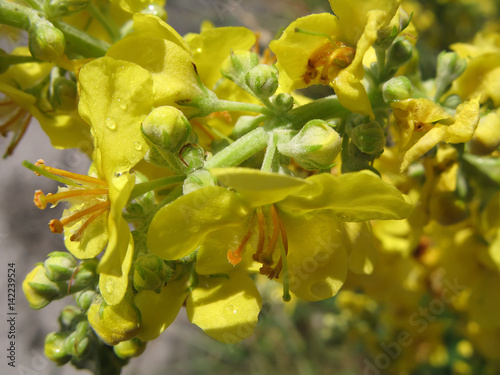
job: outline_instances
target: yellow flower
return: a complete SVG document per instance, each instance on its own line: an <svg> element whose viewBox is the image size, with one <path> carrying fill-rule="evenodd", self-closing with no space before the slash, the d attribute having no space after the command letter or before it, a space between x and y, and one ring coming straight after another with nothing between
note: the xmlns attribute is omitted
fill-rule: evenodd
<svg viewBox="0 0 500 375"><path fill-rule="evenodd" d="M44 131L49 137L54 148L70 148L79 147L88 149L87 140L89 136L89 128L81 119L76 112L48 112L40 109L37 97L27 91L41 83L48 76L53 65L49 63L40 63L36 62L13 65L4 73L0 77L0 90L5 96L0 102L0 134L5 135L9 132L15 132L11 143L4 156L10 155L22 137L33 117L37 119ZM29 50L25 47L15 49L13 54L25 56L30 56Z"/></svg>
<svg viewBox="0 0 500 375"><path fill-rule="evenodd" d="M500 33L478 33L474 39L472 44L459 43L451 45L451 49L458 53L460 57L467 59L467 67L464 73L454 81L451 92L457 94L464 100L471 99L480 96L480 102L484 103L490 98L497 108L500 104Z"/></svg>
<svg viewBox="0 0 500 375"><path fill-rule="evenodd" d="M364 75L363 57L377 39L377 31L388 25L398 8L400 2L395 0L375 1L348 0L340 3L329 1L336 16L327 13L310 15L296 20L286 28L279 40L270 42L270 47L277 57L281 85L288 83L289 87L281 89L288 91L309 86L313 84L331 84L335 90L341 104L351 111L373 117L371 105L362 82Z"/></svg>
<svg viewBox="0 0 500 375"><path fill-rule="evenodd" d="M399 136L399 143L400 151L404 153L401 169L403 171L414 161L426 153L440 142L455 143L464 143L472 139L475 130L479 121L479 96L458 106L456 111L456 115L452 116L445 111L442 107L428 99L409 99L393 102L391 104Z"/></svg>

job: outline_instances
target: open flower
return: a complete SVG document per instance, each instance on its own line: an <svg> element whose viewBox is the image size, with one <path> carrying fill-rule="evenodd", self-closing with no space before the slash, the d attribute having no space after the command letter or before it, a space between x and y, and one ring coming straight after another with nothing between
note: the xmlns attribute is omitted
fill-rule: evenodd
<svg viewBox="0 0 500 375"><path fill-rule="evenodd" d="M395 0L373 1L352 0L340 2L331 1L330 3L335 15L326 13L320 14L315 14L300 18L290 24L285 30L279 40L270 43L270 47L277 57L280 74L280 84L290 86L283 88L286 92L316 84L332 85L342 105L354 112L373 117L372 109L362 82L364 75L363 56L377 39L377 30L387 26L396 12L400 2Z"/></svg>
<svg viewBox="0 0 500 375"><path fill-rule="evenodd" d="M343 238L343 221L364 221L374 219L399 219L407 216L411 210L411 204L397 189L385 183L372 173L367 171L347 174L338 177L328 174L315 175L305 180L243 168L225 168L211 170L224 184L236 190L235 192L219 187L208 187L197 190L178 199L158 212L152 222L148 234L148 248L155 254L165 259L179 259L200 248L200 258L219 266L225 256L236 268L248 252L256 262L261 264L260 271L271 279L283 280L285 299L289 289L298 297L308 300L321 300L335 295L342 285L347 273L347 254ZM221 228L233 229L231 234L225 233L225 242L220 238L219 247L210 247L209 253L203 253L205 243L222 234Z"/></svg>
<svg viewBox="0 0 500 375"><path fill-rule="evenodd" d="M448 114L442 107L430 100L422 98L420 99L409 99L397 101L391 103L399 137L399 143L400 151L405 152L401 166L401 171L403 171L414 161L430 150L440 142L455 143L464 143L471 140L479 121L479 96L458 106L454 117Z"/></svg>

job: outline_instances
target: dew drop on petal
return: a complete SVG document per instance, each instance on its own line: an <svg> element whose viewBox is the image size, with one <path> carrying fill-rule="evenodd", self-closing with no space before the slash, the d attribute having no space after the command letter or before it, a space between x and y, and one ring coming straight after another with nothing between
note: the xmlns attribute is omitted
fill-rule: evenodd
<svg viewBox="0 0 500 375"><path fill-rule="evenodd" d="M109 129L115 131L117 127L117 125L116 121L110 118L107 118L105 121L105 126Z"/></svg>
<svg viewBox="0 0 500 375"><path fill-rule="evenodd" d="M114 290L114 284L112 280L108 280L105 285L105 290L106 288L107 293L112 294Z"/></svg>
<svg viewBox="0 0 500 375"><path fill-rule="evenodd" d="M142 144L138 143L139 142L136 142L134 147L136 147L134 148L138 151L141 151L143 147Z"/></svg>

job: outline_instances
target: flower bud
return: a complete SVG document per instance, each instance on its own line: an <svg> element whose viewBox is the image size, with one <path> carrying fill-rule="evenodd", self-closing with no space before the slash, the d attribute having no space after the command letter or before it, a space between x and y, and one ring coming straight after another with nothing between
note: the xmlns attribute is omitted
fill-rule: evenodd
<svg viewBox="0 0 500 375"><path fill-rule="evenodd" d="M280 93L274 98L273 105L274 103L276 109L280 112L285 112L290 111L293 107L294 101L293 97L289 94L285 93Z"/></svg>
<svg viewBox="0 0 500 375"><path fill-rule="evenodd" d="M207 186L214 186L217 184L217 180L211 173L207 171L202 169L194 172L189 175L184 182L183 189L183 194L185 195L191 192Z"/></svg>
<svg viewBox="0 0 500 375"><path fill-rule="evenodd" d="M172 272L169 266L159 257L153 254L142 254L144 255L139 255L135 263L133 283L134 287L137 291L148 290L159 290L170 277Z"/></svg>
<svg viewBox="0 0 500 375"><path fill-rule="evenodd" d="M113 349L115 353L119 358L124 359L141 356L140 355L144 352L146 347L146 343L134 337L133 339L126 341L121 342L114 346Z"/></svg>
<svg viewBox="0 0 500 375"><path fill-rule="evenodd" d="M49 19L56 18L70 15L79 12L83 10L87 7L91 0L44 0L43 5L43 10Z"/></svg>
<svg viewBox="0 0 500 375"><path fill-rule="evenodd" d="M180 110L169 106L156 107L151 111L144 121L141 128L144 136L155 145L164 150L174 153L178 152L187 141L191 132L191 125Z"/></svg>
<svg viewBox="0 0 500 375"><path fill-rule="evenodd" d="M500 119L499 112L491 112L480 119L478 126L470 143L470 152L476 155L488 155L497 149L500 145Z"/></svg>
<svg viewBox="0 0 500 375"><path fill-rule="evenodd" d="M68 334L64 332L52 332L47 335L45 341L44 350L45 354L50 360L54 362L58 365L63 365L69 361L72 357L65 351L65 342Z"/></svg>
<svg viewBox="0 0 500 375"><path fill-rule="evenodd" d="M90 326L87 320L83 320L78 323L74 332L70 333L65 342L65 352L77 358L81 358L89 352L90 348L89 342L90 342L89 334L90 332Z"/></svg>
<svg viewBox="0 0 500 375"><path fill-rule="evenodd" d="M403 100L411 98L412 94L412 86L411 82L407 77L403 76L400 76L392 78L383 84L382 89L383 97L386 103L390 103L394 101Z"/></svg>
<svg viewBox="0 0 500 375"><path fill-rule="evenodd" d="M265 64L259 64L250 70L246 75L246 83L255 95L260 98L268 98L274 94L278 88L279 85L278 80L278 71L274 66L270 66Z"/></svg>
<svg viewBox="0 0 500 375"><path fill-rule="evenodd" d="M72 305L68 305L63 308L58 319L61 326L64 330L68 330L73 331L79 321L81 321L84 316L83 311L79 307Z"/></svg>
<svg viewBox="0 0 500 375"><path fill-rule="evenodd" d="M67 284L63 282L53 282L47 277L44 266L40 263L27 275L22 285L23 291L29 303L31 308L36 309L42 308L52 301L61 298L66 294L67 288Z"/></svg>
<svg viewBox="0 0 500 375"><path fill-rule="evenodd" d="M225 77L231 80L240 85L245 85L245 78L247 73L253 68L259 65L259 59L257 54L253 52L247 51L239 51L241 50L235 52L231 51L230 56L226 59L222 65L221 70L221 74Z"/></svg>
<svg viewBox="0 0 500 375"><path fill-rule="evenodd" d="M87 311L92 303L98 296L98 294L93 290L86 290L79 292L76 296L76 305L84 311Z"/></svg>
<svg viewBox="0 0 500 375"><path fill-rule="evenodd" d="M445 108L449 108L454 110L463 102L459 95L453 94L454 95L449 95L442 101L441 105Z"/></svg>
<svg viewBox="0 0 500 375"><path fill-rule="evenodd" d="M37 59L50 62L55 60L61 56L64 52L65 46L65 40L64 35L60 30L56 28L49 22L45 20L41 20L38 22L34 22L29 29L29 48L33 57Z"/></svg>
<svg viewBox="0 0 500 375"><path fill-rule="evenodd" d="M69 280L72 276L74 272L77 265L76 259L69 253L65 252L52 252L44 263L44 267L46 272L46 275L50 280L55 282L60 281L65 281Z"/></svg>
<svg viewBox="0 0 500 375"><path fill-rule="evenodd" d="M96 281L97 277L96 268L97 268L98 260L96 259L90 259L84 261L78 266L72 279L70 291L74 293L83 289L89 286L92 282Z"/></svg>
<svg viewBox="0 0 500 375"><path fill-rule="evenodd" d="M302 167L309 170L320 169L325 169L331 166L341 149L341 139L339 134L334 130L324 120L311 120L305 124L298 134L293 137L289 143L278 144L278 150L286 156L293 157L298 164Z"/></svg>
<svg viewBox="0 0 500 375"><path fill-rule="evenodd" d="M204 166L205 158L204 156L205 154L204 150L199 146L192 144L190 144L185 146L179 154L180 165L185 174L189 174L195 170L200 169Z"/></svg>
<svg viewBox="0 0 500 375"><path fill-rule="evenodd" d="M387 51L386 64L387 69L395 72L398 68L408 63L411 59L413 55L413 51L414 47L410 42L403 37L398 37L390 47Z"/></svg>
<svg viewBox="0 0 500 375"><path fill-rule="evenodd" d="M66 111L71 111L77 109L77 88L76 83L63 77L57 77L52 84L52 94L50 98L51 105L55 110Z"/></svg>
<svg viewBox="0 0 500 375"><path fill-rule="evenodd" d="M437 60L437 67L435 85L436 83L436 92L435 99L439 100L443 94L447 92L451 87L452 82L460 76L465 70L467 66L467 63L465 59L458 56L458 54L454 52L447 52L443 51L438 55Z"/></svg>
<svg viewBox="0 0 500 375"><path fill-rule="evenodd" d="M116 345L120 342L129 340L136 336L140 327L140 312L134 304L130 303L127 299L123 299L118 305L106 305L105 303L95 302L90 306L87 316L90 324L98 336L108 345Z"/></svg>
<svg viewBox="0 0 500 375"><path fill-rule="evenodd" d="M386 142L386 138L383 130L379 123L375 121L370 122L362 124L357 126L350 130L350 136L352 140L361 152L371 155L377 155L383 152Z"/></svg>

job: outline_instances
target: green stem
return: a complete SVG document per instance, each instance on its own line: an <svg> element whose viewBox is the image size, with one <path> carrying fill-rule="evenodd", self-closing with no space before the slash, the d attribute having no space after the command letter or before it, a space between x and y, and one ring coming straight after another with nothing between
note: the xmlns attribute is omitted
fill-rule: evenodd
<svg viewBox="0 0 500 375"><path fill-rule="evenodd" d="M220 167L232 167L237 166L267 146L268 138L267 132L261 127L259 127L243 136L207 160L205 164L205 169Z"/></svg>
<svg viewBox="0 0 500 375"><path fill-rule="evenodd" d="M92 57L99 57L104 56L107 50L111 46L106 42L92 36L83 31L61 21L53 21L54 26L61 30L65 36L66 42L66 48L87 58Z"/></svg>
<svg viewBox="0 0 500 375"><path fill-rule="evenodd" d="M351 113L351 112L343 107L336 96L333 96L320 99L299 107L291 111L288 115L288 117L292 123L293 129L299 130L308 121L314 119L325 119L343 117Z"/></svg>
<svg viewBox="0 0 500 375"><path fill-rule="evenodd" d="M187 176L170 176L168 177L161 178L154 180L137 184L133 189L131 193L129 198L129 202L138 197L152 190L163 187L167 187L167 186L183 182Z"/></svg>
<svg viewBox="0 0 500 375"><path fill-rule="evenodd" d="M264 158L262 165L261 170L265 172L277 172L276 167L276 165L279 169L279 163L276 163L278 134L274 134L273 133L271 142L268 145Z"/></svg>
<svg viewBox="0 0 500 375"><path fill-rule="evenodd" d="M266 107L256 104L239 102L235 102L226 100L218 100L214 106L213 112L224 111L245 111L259 113L270 116L274 115L273 111Z"/></svg>
<svg viewBox="0 0 500 375"><path fill-rule="evenodd" d="M43 7L42 6L42 2L38 0L23 0L30 5L33 9L41 11Z"/></svg>
<svg viewBox="0 0 500 375"><path fill-rule="evenodd" d="M20 29L24 30L28 30L30 26L30 17L37 16L37 12L30 8L17 4L9 2L2 0L0 0L0 23Z"/></svg>
<svg viewBox="0 0 500 375"><path fill-rule="evenodd" d="M106 16L95 4L91 2L87 8L90 14L104 27L111 38L112 41L115 42L121 39L121 33L117 26L111 18Z"/></svg>

